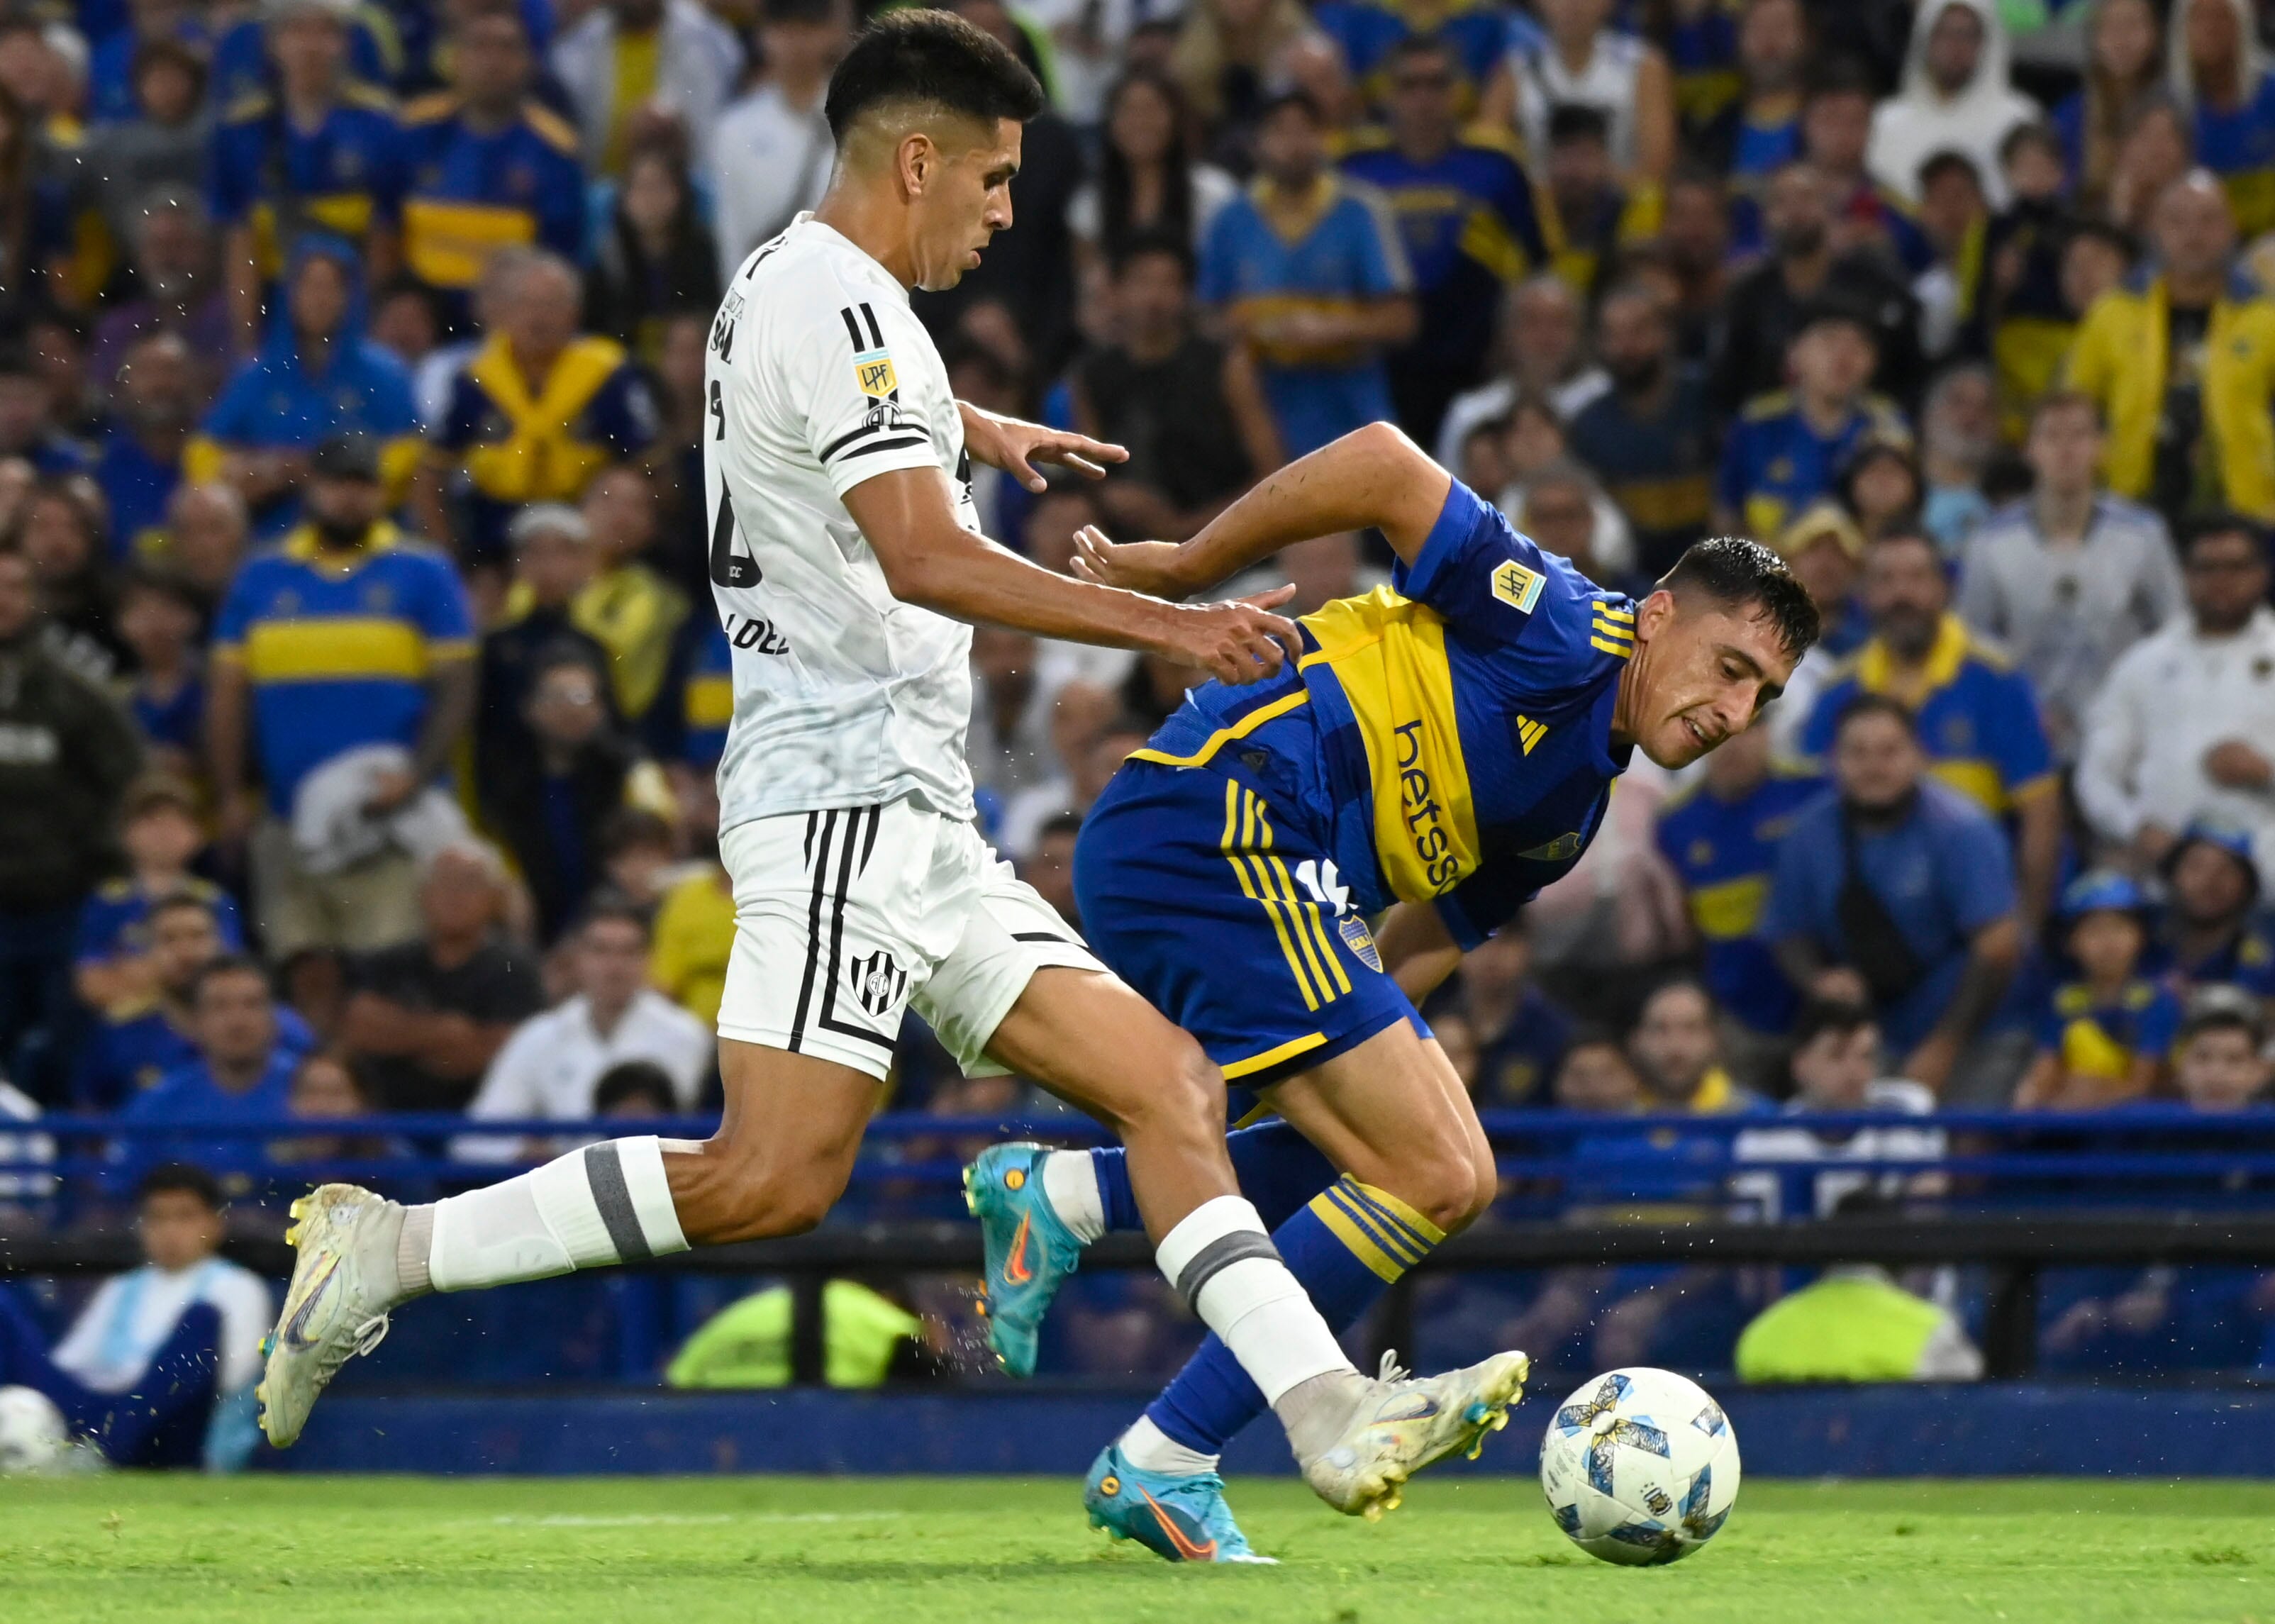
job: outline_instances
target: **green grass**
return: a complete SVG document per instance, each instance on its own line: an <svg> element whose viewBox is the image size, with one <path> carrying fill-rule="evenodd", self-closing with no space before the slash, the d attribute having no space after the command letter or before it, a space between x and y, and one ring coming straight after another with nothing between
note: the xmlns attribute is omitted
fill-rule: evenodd
<svg viewBox="0 0 2275 1624"><path fill-rule="evenodd" d="M1073 1483L999 1480L187 1478L117 1477L0 1482L0 1619L12 1624L115 1620L554 1620L889 1624L1125 1624L1137 1620L1454 1624L1457 1620L1676 1624L1905 1624L1915 1620L2275 1621L2275 1484L2058 1482L1750 1484L1714 1545L1673 1568L1638 1571L1600 1566L1565 1544L1527 1479L1423 1480L1400 1511L1376 1527L1334 1517L1291 1481L1236 1483L1234 1498L1254 1543L1283 1560L1278 1568L1175 1568L1085 1530Z"/></svg>

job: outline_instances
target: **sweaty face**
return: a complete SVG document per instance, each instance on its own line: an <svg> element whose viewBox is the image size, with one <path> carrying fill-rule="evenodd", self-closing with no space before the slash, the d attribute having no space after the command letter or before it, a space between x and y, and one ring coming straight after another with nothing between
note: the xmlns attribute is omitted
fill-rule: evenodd
<svg viewBox="0 0 2275 1624"><path fill-rule="evenodd" d="M1684 767L1750 725L1762 707L1781 692L1795 664L1767 618L1703 599L1686 607L1670 593L1655 593L1637 611L1639 681L1632 721L1635 745L1652 762L1668 768Z"/></svg>
<svg viewBox="0 0 2275 1624"><path fill-rule="evenodd" d="M936 291L951 288L977 266L994 235L1013 223L1010 184L1020 165L1023 128L1015 119L999 119L992 131L964 123L942 126L941 143L932 147L923 174L922 191L912 199L912 227L919 287Z"/></svg>

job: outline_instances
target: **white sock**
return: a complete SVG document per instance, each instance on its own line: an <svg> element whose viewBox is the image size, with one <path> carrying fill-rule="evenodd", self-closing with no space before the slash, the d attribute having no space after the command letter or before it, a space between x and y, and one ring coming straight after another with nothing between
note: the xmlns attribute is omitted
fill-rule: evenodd
<svg viewBox="0 0 2275 1624"><path fill-rule="evenodd" d="M579 1269L687 1250L664 1172L661 1141L649 1136L594 1144L498 1184L435 1203L428 1271L434 1290L445 1292L548 1277Z"/></svg>
<svg viewBox="0 0 2275 1624"><path fill-rule="evenodd" d="M1170 1476L1191 1476L1217 1470L1220 1456L1198 1453L1168 1437L1146 1416L1143 1416L1117 1441L1123 1458L1134 1468Z"/></svg>
<svg viewBox="0 0 2275 1624"><path fill-rule="evenodd" d="M1100 1239L1107 1229L1101 1194L1092 1156L1087 1151L1048 1152L1041 1163L1043 1190L1054 1213L1079 1242L1086 1245Z"/></svg>
<svg viewBox="0 0 2275 1624"><path fill-rule="evenodd" d="M1203 1320L1220 1337L1270 1404L1308 1379L1354 1369L1323 1318L1275 1250L1253 1205L1235 1195L1207 1200L1179 1223L1157 1248L1157 1265Z"/></svg>

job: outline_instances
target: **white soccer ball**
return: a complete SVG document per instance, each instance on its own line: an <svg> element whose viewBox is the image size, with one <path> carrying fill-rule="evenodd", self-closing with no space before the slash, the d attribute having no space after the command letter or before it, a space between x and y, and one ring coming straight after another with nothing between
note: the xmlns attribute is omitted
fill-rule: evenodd
<svg viewBox="0 0 2275 1624"><path fill-rule="evenodd" d="M70 1440L64 1416L44 1394L24 1386L0 1386L0 1476L40 1472L54 1466L63 1456Z"/></svg>
<svg viewBox="0 0 2275 1624"><path fill-rule="evenodd" d="M1734 1507L1740 1483L1739 1454L1733 1430L1720 1406L1698 1385L1665 1370L1633 1368L1610 1371L1582 1386L1559 1408L1546 1431L1541 1452L1541 1482L1553 1519L1572 1541L1592 1556L1621 1565L1659 1565L1682 1560L1718 1532Z"/></svg>

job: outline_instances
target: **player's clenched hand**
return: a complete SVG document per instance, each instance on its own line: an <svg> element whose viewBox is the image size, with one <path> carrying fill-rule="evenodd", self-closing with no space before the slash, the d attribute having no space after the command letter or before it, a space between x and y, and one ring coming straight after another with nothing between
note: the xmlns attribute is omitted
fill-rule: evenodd
<svg viewBox="0 0 2275 1624"><path fill-rule="evenodd" d="M1252 683L1279 673L1285 661L1301 657L1300 632L1292 622L1267 611L1293 596L1293 586L1282 586L1246 598L1179 607L1175 612L1167 654L1172 659L1203 668L1220 680L1235 686Z"/></svg>
<svg viewBox="0 0 2275 1624"><path fill-rule="evenodd" d="M1048 482L1032 465L1035 462L1049 462L1069 467L1093 480L1105 477L1105 465L1124 463L1130 455L1124 448L1081 434L994 413L959 401L968 450L974 458L1013 474L1029 491L1042 493Z"/></svg>
<svg viewBox="0 0 2275 1624"><path fill-rule="evenodd" d="M1076 533L1075 575L1095 583L1171 599L1182 598L1206 583L1190 581L1183 572L1184 550L1177 544L1153 540L1116 543L1094 525L1086 525Z"/></svg>

